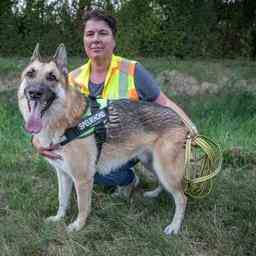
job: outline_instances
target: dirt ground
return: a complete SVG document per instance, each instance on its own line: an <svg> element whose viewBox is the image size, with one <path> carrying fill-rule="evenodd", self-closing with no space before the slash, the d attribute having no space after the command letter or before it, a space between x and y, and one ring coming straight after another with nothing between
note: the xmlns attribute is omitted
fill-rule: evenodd
<svg viewBox="0 0 256 256"><path fill-rule="evenodd" d="M223 91L223 89L235 91L247 91L251 93L255 93L255 88L256 80L254 79L244 80L246 79L235 79L231 76L223 76L219 78L216 82L202 81L198 80L192 76L183 73L176 70L167 70L160 73L158 79L161 85L164 85L165 92L173 94L180 96L190 96L188 97L199 95L216 95Z"/></svg>

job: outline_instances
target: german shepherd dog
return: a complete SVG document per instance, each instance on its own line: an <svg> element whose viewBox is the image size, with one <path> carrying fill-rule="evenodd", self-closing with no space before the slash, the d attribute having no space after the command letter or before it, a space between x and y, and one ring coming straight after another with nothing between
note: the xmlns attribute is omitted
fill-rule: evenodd
<svg viewBox="0 0 256 256"><path fill-rule="evenodd" d="M175 203L175 213L172 221L164 230L166 235L176 234L179 230L184 216L187 200L183 190L184 165L185 151L184 146L188 130L175 112L169 108L153 103L140 101L136 102L123 99L111 101L108 107L109 118L106 127L106 139L102 146L101 152L97 162L98 151L94 134L81 139L76 139L58 149L62 159L54 160L46 159L56 170L58 181L58 191L59 207L56 215L46 219L50 221L58 221L65 216L73 184L77 195L78 215L75 221L67 226L67 231L78 231L83 227L91 208L91 200L95 171L105 175L134 158L143 158L144 152L152 156L152 166L162 186L173 196ZM34 50L31 61L22 73L21 82L18 92L19 107L25 122L25 129L38 140L43 147L58 144L66 130L77 125L81 117L89 106L85 97L77 90L67 85L67 57L65 47L62 43L51 60L43 62L39 54L38 45Z"/></svg>

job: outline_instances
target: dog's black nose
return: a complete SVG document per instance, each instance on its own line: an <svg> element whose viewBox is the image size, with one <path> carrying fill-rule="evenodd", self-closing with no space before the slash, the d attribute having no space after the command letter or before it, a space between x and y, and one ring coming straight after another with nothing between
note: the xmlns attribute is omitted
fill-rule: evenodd
<svg viewBox="0 0 256 256"><path fill-rule="evenodd" d="M40 90L29 90L28 92L30 100L31 99L36 100L40 99L43 94L44 93Z"/></svg>
<svg viewBox="0 0 256 256"><path fill-rule="evenodd" d="M32 85L28 86L25 90L25 94L28 99L33 100L39 100L42 96L43 98L43 94L46 92L47 88L47 87L41 84L37 84L39 85Z"/></svg>

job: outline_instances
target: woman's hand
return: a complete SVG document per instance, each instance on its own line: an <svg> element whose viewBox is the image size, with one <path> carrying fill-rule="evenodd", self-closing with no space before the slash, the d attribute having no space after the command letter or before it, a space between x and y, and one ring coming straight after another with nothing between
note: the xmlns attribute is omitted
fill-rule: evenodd
<svg viewBox="0 0 256 256"><path fill-rule="evenodd" d="M41 155L45 157L53 160L62 159L61 155L58 154L54 151L60 148L60 145L58 144L52 144L48 146L50 147L42 147L39 141L34 137L32 137L31 142L32 144L35 148L37 152Z"/></svg>

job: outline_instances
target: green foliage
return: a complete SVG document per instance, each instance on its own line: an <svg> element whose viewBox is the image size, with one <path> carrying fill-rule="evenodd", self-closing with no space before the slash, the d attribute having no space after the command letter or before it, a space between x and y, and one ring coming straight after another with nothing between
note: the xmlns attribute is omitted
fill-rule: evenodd
<svg viewBox="0 0 256 256"><path fill-rule="evenodd" d="M256 48L255 17L256 6L255 1L236 1L232 2L199 0L195 1L187 0L183 1L175 0L164 1L160 0L147 1L127 0L110 1L76 0L71 1L63 0L46 1L40 0L7 0L1 1L0 26L0 54L6 56L20 55L28 56L37 42L41 43L46 54L51 54L54 48L61 42L65 43L71 55L84 56L82 39L83 33L82 15L84 7L87 8L97 3L118 18L119 24L118 43L118 52L126 56L161 56L175 56L180 58L191 57L233 57L240 56L252 58L256 57Z"/></svg>

